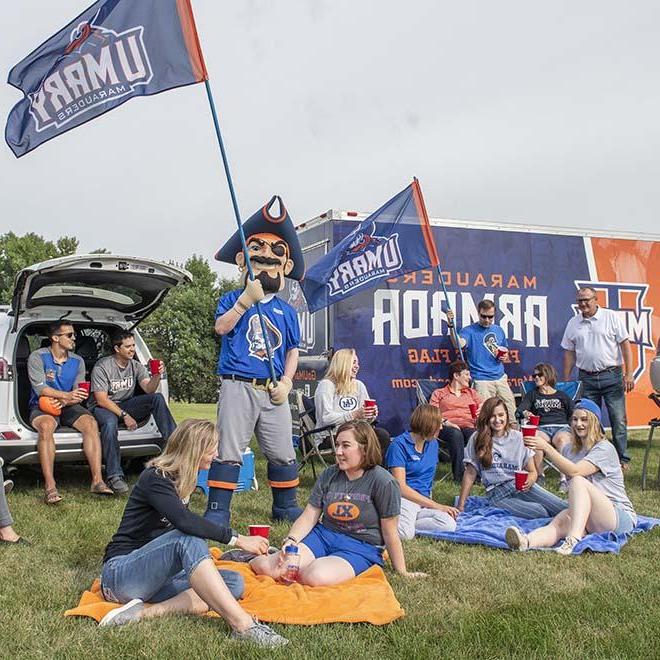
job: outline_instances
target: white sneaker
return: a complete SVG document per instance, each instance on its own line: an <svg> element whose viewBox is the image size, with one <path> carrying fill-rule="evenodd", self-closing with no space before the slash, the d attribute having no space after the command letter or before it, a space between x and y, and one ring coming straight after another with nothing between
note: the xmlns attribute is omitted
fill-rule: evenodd
<svg viewBox="0 0 660 660"><path fill-rule="evenodd" d="M564 540L562 544L555 550L558 554L565 556L571 555L576 545L579 543L580 539L571 536L567 536Z"/></svg>
<svg viewBox="0 0 660 660"><path fill-rule="evenodd" d="M525 551L529 549L529 540L526 534L516 527L510 527L506 529L505 535L505 539L510 548L513 550Z"/></svg>
<svg viewBox="0 0 660 660"><path fill-rule="evenodd" d="M118 626L127 624L133 622L138 621L144 608L144 602L140 599L133 599L119 608L115 608L103 617L99 624L100 627L111 626Z"/></svg>

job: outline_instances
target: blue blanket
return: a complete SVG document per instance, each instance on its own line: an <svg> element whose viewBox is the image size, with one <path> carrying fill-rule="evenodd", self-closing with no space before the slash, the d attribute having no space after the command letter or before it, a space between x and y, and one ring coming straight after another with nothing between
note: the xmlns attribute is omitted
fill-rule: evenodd
<svg viewBox="0 0 660 660"><path fill-rule="evenodd" d="M465 509L458 518L456 530L452 532L430 533L419 533L418 536L426 536L441 540L459 543L479 544L497 548L509 549L505 539L505 529L510 526L516 526L525 532L529 532L548 523L552 519L548 518L529 520L514 517L509 512L488 505L484 497L473 496L468 498ZM619 553L624 544L634 535L651 530L654 527L660 525L660 519L638 515L637 526L628 534L620 535L610 532L586 535L574 549L573 554L580 554L585 551Z"/></svg>

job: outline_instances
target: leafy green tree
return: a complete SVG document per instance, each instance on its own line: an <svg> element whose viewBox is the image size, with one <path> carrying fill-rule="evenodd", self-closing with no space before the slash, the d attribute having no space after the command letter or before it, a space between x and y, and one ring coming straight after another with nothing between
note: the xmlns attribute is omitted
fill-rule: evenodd
<svg viewBox="0 0 660 660"><path fill-rule="evenodd" d="M65 256L75 253L78 247L78 241L75 237L63 236L55 242L45 240L42 236L32 233L28 233L22 236L18 236L11 231L0 236L0 303L7 304L11 301L14 278L19 271L28 266L53 258Z"/></svg>
<svg viewBox="0 0 660 660"><path fill-rule="evenodd" d="M170 292L161 306L139 326L140 332L155 356L164 360L167 367L170 396L174 399L189 402L203 403L214 402L217 397L217 382L215 370L220 341L214 332L214 316L219 296L239 285L235 280L218 279L204 258L194 255L183 265L193 276L193 282L176 288Z"/></svg>

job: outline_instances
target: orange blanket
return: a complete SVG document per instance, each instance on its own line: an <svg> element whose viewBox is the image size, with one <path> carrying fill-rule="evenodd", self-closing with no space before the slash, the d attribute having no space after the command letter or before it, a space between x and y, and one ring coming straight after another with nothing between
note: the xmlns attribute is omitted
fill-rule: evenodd
<svg viewBox="0 0 660 660"><path fill-rule="evenodd" d="M367 622L376 625L384 625L404 616L404 612L396 598L381 568L374 566L359 576L343 584L327 587L311 587L295 584L287 586L276 582L270 577L255 575L247 564L221 561L219 548L211 548L211 554L218 568L234 570L241 573L245 581L245 592L241 604L245 610L265 622L305 625L340 622L350 623ZM65 616L87 616L99 621L111 610L119 606L104 600L100 590L99 580L95 580L90 590L83 593L77 608L65 611ZM218 616L212 611L208 616Z"/></svg>

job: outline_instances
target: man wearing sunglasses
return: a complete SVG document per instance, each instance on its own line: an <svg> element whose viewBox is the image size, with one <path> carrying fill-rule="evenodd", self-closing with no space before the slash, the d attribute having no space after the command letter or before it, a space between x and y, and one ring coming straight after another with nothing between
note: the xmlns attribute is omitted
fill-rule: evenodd
<svg viewBox="0 0 660 660"><path fill-rule="evenodd" d="M495 323L496 309L495 304L489 299L481 300L477 307L479 318L477 322L463 328L458 334L465 358L472 376L475 388L482 400L495 396L500 398L505 402L511 422L515 421L515 400L502 364L502 360L508 353L507 342L504 332L500 326ZM454 320L454 314L451 310L447 312L447 322L449 329L453 328ZM454 332L450 332L451 343L456 347Z"/></svg>
<svg viewBox="0 0 660 660"><path fill-rule="evenodd" d="M578 367L578 377L582 385L582 396L594 402L600 407L604 399L611 423L613 440L623 469L627 469L630 458L626 453L627 445L627 420L624 395L634 389L634 382L631 351L628 332L621 317L613 311L598 305L596 290L588 286L577 290L576 299L578 314L568 321L561 344L564 351L564 380L569 380L574 366Z"/></svg>
<svg viewBox="0 0 660 660"><path fill-rule="evenodd" d="M112 490L103 482L101 470L101 446L97 423L93 416L81 403L88 397L88 392L77 384L85 381L85 364L82 358L73 352L76 335L73 327L68 320L52 323L49 329L50 347L41 348L31 353L28 359L28 375L32 388L29 401L29 421L38 433L38 453L44 480L44 500L46 504L56 504L62 500L54 480L55 440L54 434L58 426L72 427L81 433L84 453L90 468L92 479L91 492L100 495L113 495Z"/></svg>

